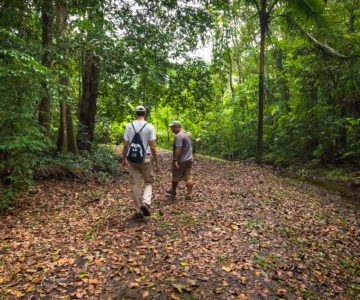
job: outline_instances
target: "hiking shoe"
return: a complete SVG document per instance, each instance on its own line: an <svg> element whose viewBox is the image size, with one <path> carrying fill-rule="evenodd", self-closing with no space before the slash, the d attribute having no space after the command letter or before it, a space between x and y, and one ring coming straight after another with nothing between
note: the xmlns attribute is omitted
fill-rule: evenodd
<svg viewBox="0 0 360 300"><path fill-rule="evenodd" d="M149 216L151 215L150 211L149 206L148 204L143 204L141 207L141 211L142 211L144 216Z"/></svg>
<svg viewBox="0 0 360 300"><path fill-rule="evenodd" d="M142 219L144 216L142 212L136 212L132 217L133 220L140 219Z"/></svg>
<svg viewBox="0 0 360 300"><path fill-rule="evenodd" d="M174 196L176 195L176 191L174 191L171 189L167 189L166 192L171 195Z"/></svg>
<svg viewBox="0 0 360 300"><path fill-rule="evenodd" d="M192 200L192 196L188 195L185 197L185 200Z"/></svg>

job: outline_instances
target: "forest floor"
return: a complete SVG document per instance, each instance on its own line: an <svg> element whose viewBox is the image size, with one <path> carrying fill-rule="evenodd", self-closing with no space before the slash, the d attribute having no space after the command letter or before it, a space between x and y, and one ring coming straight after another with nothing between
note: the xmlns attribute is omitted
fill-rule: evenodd
<svg viewBox="0 0 360 300"><path fill-rule="evenodd" d="M134 212L128 171L122 170L105 182L73 180L49 180L37 182L34 191L23 194L19 200L20 206L10 214L1 216L0 229L0 299L72 299L76 298L107 299L334 299L358 299L360 292L360 206L341 202L321 193L311 185L279 176L272 168L248 163L235 163L196 157L194 165L194 199L185 202L185 188L182 182L175 200L164 193L170 184L170 152L160 151L162 171L157 176L153 189L152 217L135 221L131 217Z"/></svg>

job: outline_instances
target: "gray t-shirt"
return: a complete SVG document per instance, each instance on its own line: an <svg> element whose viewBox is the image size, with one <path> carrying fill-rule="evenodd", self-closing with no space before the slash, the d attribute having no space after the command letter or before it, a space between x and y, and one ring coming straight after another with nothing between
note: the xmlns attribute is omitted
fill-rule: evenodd
<svg viewBox="0 0 360 300"><path fill-rule="evenodd" d="M192 160L192 155L191 142L190 137L187 137L186 132L182 130L175 136L173 146L174 153L177 147L182 147L181 155L180 156L178 160L179 164L180 163Z"/></svg>
<svg viewBox="0 0 360 300"><path fill-rule="evenodd" d="M155 130L153 125L144 121L142 121L136 120L132 122L135 128L136 132L139 132L146 122L147 124L142 130L140 133L140 136L143 142L147 154L150 154L150 147L148 146L150 141L154 141L156 139ZM131 142L135 134L133 126L130 123L126 125L124 136L124 140L129 141L129 145Z"/></svg>

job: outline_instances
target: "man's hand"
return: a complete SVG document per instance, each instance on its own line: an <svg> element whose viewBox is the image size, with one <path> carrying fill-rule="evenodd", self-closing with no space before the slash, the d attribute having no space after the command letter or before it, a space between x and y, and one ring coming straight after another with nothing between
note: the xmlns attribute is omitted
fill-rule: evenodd
<svg viewBox="0 0 360 300"><path fill-rule="evenodd" d="M158 174L160 172L160 168L159 163L155 163L155 170Z"/></svg>
<svg viewBox="0 0 360 300"><path fill-rule="evenodd" d="M179 164L178 161L175 161L174 166L175 164L175 168L179 168Z"/></svg>
<svg viewBox="0 0 360 300"><path fill-rule="evenodd" d="M125 169L128 169L128 164L126 160L127 159L123 159L122 163L122 167Z"/></svg>

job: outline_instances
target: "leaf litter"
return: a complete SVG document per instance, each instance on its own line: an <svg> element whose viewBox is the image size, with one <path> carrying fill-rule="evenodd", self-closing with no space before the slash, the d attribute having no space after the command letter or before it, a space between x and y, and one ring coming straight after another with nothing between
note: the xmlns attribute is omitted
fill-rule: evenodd
<svg viewBox="0 0 360 300"><path fill-rule="evenodd" d="M20 202L22 206L10 214L2 216L0 226L0 297L6 299L20 298L33 299L43 298L64 299L239 299L357 299L360 292L360 256L359 213L356 207L334 202L319 193L310 185L279 176L271 168L245 162L225 162L196 157L194 168L194 196L192 201L185 200L185 184L181 183L176 198L169 197L165 191L170 185L170 153L161 151L159 155L162 171L157 177L153 189L152 217L142 220L134 220L130 217L134 211L128 172L122 170L105 183L50 180L38 182L35 191L22 194Z"/></svg>

